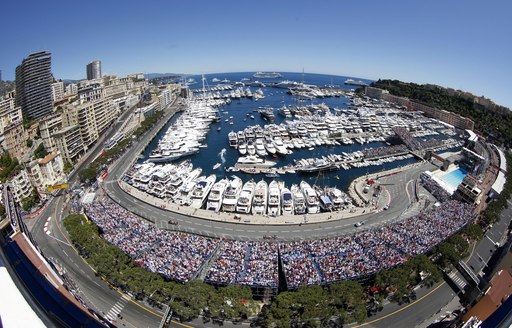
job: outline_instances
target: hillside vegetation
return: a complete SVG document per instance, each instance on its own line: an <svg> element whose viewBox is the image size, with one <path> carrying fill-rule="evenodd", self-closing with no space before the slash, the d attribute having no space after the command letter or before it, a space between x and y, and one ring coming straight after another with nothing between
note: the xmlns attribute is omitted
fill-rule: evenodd
<svg viewBox="0 0 512 328"><path fill-rule="evenodd" d="M378 80L372 84L372 86L388 90L393 95L404 97L414 100L439 109L443 109L471 119L475 122L475 128L489 139L499 145L504 145L509 148L512 144L512 113L508 108L494 104L487 99L475 96L468 93L452 89L449 89L434 85L423 85L412 83L407 83L396 80Z"/></svg>

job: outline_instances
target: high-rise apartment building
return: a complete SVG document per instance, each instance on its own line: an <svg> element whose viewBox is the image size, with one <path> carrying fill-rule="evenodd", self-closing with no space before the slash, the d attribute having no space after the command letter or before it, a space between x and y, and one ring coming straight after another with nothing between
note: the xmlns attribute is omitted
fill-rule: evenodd
<svg viewBox="0 0 512 328"><path fill-rule="evenodd" d="M90 80L99 79L102 77L101 66L101 61L97 60L87 64L86 70L87 68L87 80Z"/></svg>
<svg viewBox="0 0 512 328"><path fill-rule="evenodd" d="M51 72L51 53L44 51L31 54L26 58L22 62L16 69L16 105L21 107L24 118L31 120L37 119L51 113L53 109L52 92L52 86L53 78Z"/></svg>

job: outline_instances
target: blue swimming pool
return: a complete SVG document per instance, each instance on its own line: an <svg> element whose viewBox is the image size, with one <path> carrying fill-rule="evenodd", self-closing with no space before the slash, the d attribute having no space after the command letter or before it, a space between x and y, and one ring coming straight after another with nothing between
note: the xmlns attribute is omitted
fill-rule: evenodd
<svg viewBox="0 0 512 328"><path fill-rule="evenodd" d="M466 171L460 168L457 169L452 171L448 173L441 177L442 180L453 188L453 189L457 189L458 185L460 184L467 173Z"/></svg>

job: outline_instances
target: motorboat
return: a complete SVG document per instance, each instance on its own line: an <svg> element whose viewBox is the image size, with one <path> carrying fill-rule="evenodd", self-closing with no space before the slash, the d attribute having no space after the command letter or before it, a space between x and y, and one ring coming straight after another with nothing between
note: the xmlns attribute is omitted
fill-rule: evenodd
<svg viewBox="0 0 512 328"><path fill-rule="evenodd" d="M252 179L247 182L244 185L239 195L237 204L236 209L237 212L242 213L250 213L255 189L256 185L256 183Z"/></svg>
<svg viewBox="0 0 512 328"><path fill-rule="evenodd" d="M297 184L293 184L291 188L291 191L293 196L294 208L295 214L300 215L305 214L306 212L306 204L303 192Z"/></svg>
<svg viewBox="0 0 512 328"><path fill-rule="evenodd" d="M314 214L319 212L319 201L317 195L315 191L307 182L301 180L300 187L304 195L306 202L307 212L310 214Z"/></svg>
<svg viewBox="0 0 512 328"><path fill-rule="evenodd" d="M251 156L249 155L244 157L240 157L237 161L237 165L241 164L242 165L246 165L256 167L271 167L277 164L276 163L276 162L264 159L257 156Z"/></svg>
<svg viewBox="0 0 512 328"><path fill-rule="evenodd" d="M233 180L231 180L228 186L225 190L223 195L222 206L222 211L227 212L235 212L238 199L243 183L241 179L237 176L233 176Z"/></svg>
<svg viewBox="0 0 512 328"><path fill-rule="evenodd" d="M286 187L281 188L281 197L282 211L283 215L292 215L294 214L294 210L293 195L290 190Z"/></svg>
<svg viewBox="0 0 512 328"><path fill-rule="evenodd" d="M262 180L256 184L254 195L253 198L252 209L252 213L262 215L266 214L267 205L268 189L268 185L266 181Z"/></svg>
<svg viewBox="0 0 512 328"><path fill-rule="evenodd" d="M280 203L281 205L280 198L281 198L279 185L277 181L273 180L269 185L268 194L268 215L274 217L280 215L281 209Z"/></svg>
<svg viewBox="0 0 512 328"><path fill-rule="evenodd" d="M191 207L198 209L202 207L212 187L216 180L216 174L212 174L204 179L199 180L191 194Z"/></svg>
<svg viewBox="0 0 512 328"><path fill-rule="evenodd" d="M208 196L206 209L211 210L217 212L220 210L222 204L223 194L230 182L229 179L225 178L218 181L213 185L211 190Z"/></svg>

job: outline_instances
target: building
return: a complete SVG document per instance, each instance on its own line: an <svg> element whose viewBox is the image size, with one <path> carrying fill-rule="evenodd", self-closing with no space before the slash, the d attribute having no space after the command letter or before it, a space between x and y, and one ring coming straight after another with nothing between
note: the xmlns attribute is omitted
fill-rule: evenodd
<svg viewBox="0 0 512 328"><path fill-rule="evenodd" d="M15 107L15 92L13 91L9 93L3 98L0 98L0 134L4 133L5 128L13 123L22 121L21 107Z"/></svg>
<svg viewBox="0 0 512 328"><path fill-rule="evenodd" d="M461 200L471 204L476 204L476 205L480 204L482 196L483 196L481 188L479 187L479 183L478 179L471 174L467 174L463 179L463 181L458 185L455 197Z"/></svg>
<svg viewBox="0 0 512 328"><path fill-rule="evenodd" d="M28 175L26 170L21 170L15 175L14 175L10 181L12 188L14 198L20 205L22 200L26 198L31 196L33 189Z"/></svg>
<svg viewBox="0 0 512 328"><path fill-rule="evenodd" d="M57 102L63 99L64 97L64 83L62 82L55 82L51 84L52 92L52 98L53 102Z"/></svg>
<svg viewBox="0 0 512 328"><path fill-rule="evenodd" d="M463 315L463 322L467 322L470 318L475 317L482 321L486 319L494 312L508 299L512 292L512 277L509 272L505 270L501 270L494 275L489 286L480 300L467 312Z"/></svg>
<svg viewBox="0 0 512 328"><path fill-rule="evenodd" d="M62 116L62 125L67 126L78 125L83 146L87 150L100 136L108 127L119 114L115 111L115 107L111 99L107 98L101 98L96 100L76 105L70 105L65 107Z"/></svg>
<svg viewBox="0 0 512 328"><path fill-rule="evenodd" d="M78 92L78 88L77 84L71 83L65 87L65 95L67 96L76 95Z"/></svg>
<svg viewBox="0 0 512 328"><path fill-rule="evenodd" d="M45 189L50 186L57 184L64 178L64 172L63 174L64 164L62 158L59 153L51 153L41 159L35 160L30 162L27 167L27 171L29 178L35 187L40 190Z"/></svg>
<svg viewBox="0 0 512 328"><path fill-rule="evenodd" d="M54 133L58 131L62 128L62 118L61 113L55 113L50 115L49 115L39 121L39 127L40 135L44 145L45 149L49 152L57 152L58 150L55 141L53 137Z"/></svg>
<svg viewBox="0 0 512 328"><path fill-rule="evenodd" d="M440 109L435 108L409 99L405 97L401 97L389 94L388 90L372 87L365 87L365 94L369 97L385 100L405 107L409 110L414 111L422 111L426 116L434 118L460 129L466 130L474 130L474 123L471 119L463 117L455 113Z"/></svg>
<svg viewBox="0 0 512 328"><path fill-rule="evenodd" d="M96 60L92 62L88 64L87 64L86 68L87 72L87 80L92 80L99 79L102 77L101 66L101 61L97 60Z"/></svg>
<svg viewBox="0 0 512 328"><path fill-rule="evenodd" d="M25 130L21 122L15 122L6 127L3 134L4 136L3 146L9 153L12 158L20 159L26 155L28 151L26 144L26 139L27 141Z"/></svg>
<svg viewBox="0 0 512 328"><path fill-rule="evenodd" d="M66 127L54 133L54 138L57 148L61 155L64 162L68 162L72 164L76 162L85 152L85 151L80 134L80 129L78 124Z"/></svg>
<svg viewBox="0 0 512 328"><path fill-rule="evenodd" d="M53 79L51 72L51 53L44 51L36 53L30 54L20 65L16 67L16 102L16 106L20 106L25 119L34 120L44 116L52 112L53 108L52 94L52 90L51 86Z"/></svg>

